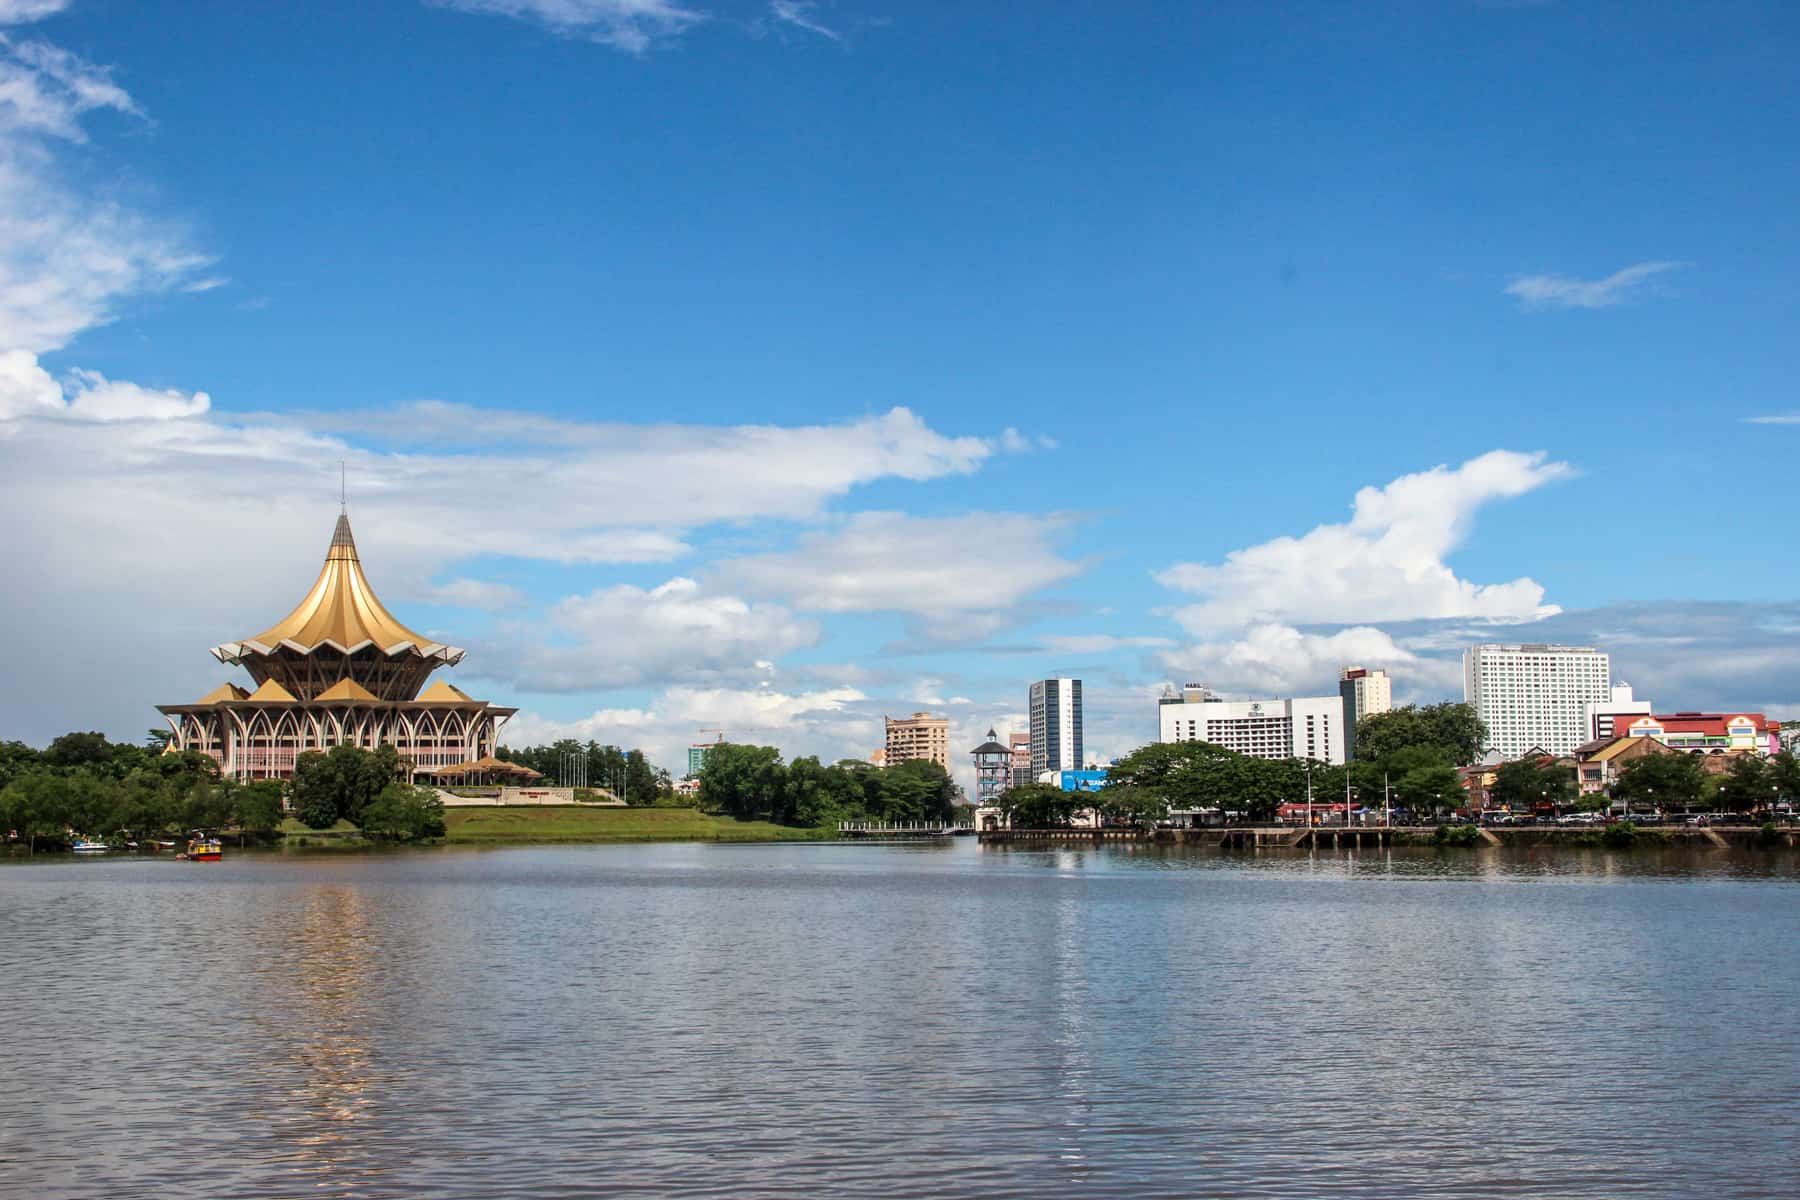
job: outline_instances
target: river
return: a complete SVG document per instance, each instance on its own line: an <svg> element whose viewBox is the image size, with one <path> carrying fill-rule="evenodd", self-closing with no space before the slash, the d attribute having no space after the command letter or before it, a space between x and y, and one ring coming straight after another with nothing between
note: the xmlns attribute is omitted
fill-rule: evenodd
<svg viewBox="0 0 1800 1200"><path fill-rule="evenodd" d="M683 845L465 850L335 856L231 855L220 865L120 859L0 864L0 1194L9 1197L1600 1197L1793 1196L1800 1072L1792 1008L1800 986L1800 879L1792 855L1414 850L1249 856L1136 847L1008 849L955 845Z"/></svg>

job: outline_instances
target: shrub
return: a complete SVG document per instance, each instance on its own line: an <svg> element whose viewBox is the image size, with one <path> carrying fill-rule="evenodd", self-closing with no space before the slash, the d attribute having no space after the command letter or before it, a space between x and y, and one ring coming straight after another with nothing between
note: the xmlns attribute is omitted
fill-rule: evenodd
<svg viewBox="0 0 1800 1200"><path fill-rule="evenodd" d="M1634 822L1625 821L1607 826L1601 836L1601 842L1606 846L1616 848L1630 847L1636 842L1638 831Z"/></svg>

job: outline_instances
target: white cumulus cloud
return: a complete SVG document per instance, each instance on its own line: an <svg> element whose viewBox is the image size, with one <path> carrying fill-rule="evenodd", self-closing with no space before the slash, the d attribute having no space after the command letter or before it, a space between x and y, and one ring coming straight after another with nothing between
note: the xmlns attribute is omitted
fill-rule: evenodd
<svg viewBox="0 0 1800 1200"><path fill-rule="evenodd" d="M1011 622L1014 608L1032 593L1080 574L1085 565L1060 556L1054 543L1072 521L1064 516L1008 513L974 513L953 517L916 517L896 512L864 512L848 518L830 530L804 536L793 550L729 560L719 566L721 577L760 593L782 595L801 610L823 612L897 612L921 618L935 639L982 638Z"/></svg>
<svg viewBox="0 0 1800 1200"><path fill-rule="evenodd" d="M743 677L766 674L776 658L814 643L820 634L815 622L798 618L779 605L753 603L732 595L709 593L695 580L678 576L650 590L623 584L564 599L550 609L548 623L556 640L529 645L518 657L518 682L527 690L552 692L655 685L682 680Z"/></svg>
<svg viewBox="0 0 1800 1200"><path fill-rule="evenodd" d="M1358 491L1349 523L1321 525L1301 537L1283 537L1229 553L1221 564L1177 563L1156 576L1165 586L1199 595L1203 600L1176 610L1175 618L1193 634L1210 634L1264 622L1349 624L1427 618L1477 618L1508 621L1533 620L1559 611L1543 602L1544 589L1529 577L1485 586L1459 578L1444 560L1465 539L1476 512L1491 501L1520 495L1573 473L1567 464L1549 461L1543 453L1493 451L1453 468L1441 466Z"/></svg>

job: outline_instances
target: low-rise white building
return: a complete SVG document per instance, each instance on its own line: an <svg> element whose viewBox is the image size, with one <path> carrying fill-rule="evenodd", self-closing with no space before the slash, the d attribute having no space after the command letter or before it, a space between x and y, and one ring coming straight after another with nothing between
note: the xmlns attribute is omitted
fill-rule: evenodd
<svg viewBox="0 0 1800 1200"><path fill-rule="evenodd" d="M1166 696L1158 706L1161 742L1202 741L1255 757L1273 759L1300 757L1333 764L1343 764L1347 749L1343 724L1344 705L1340 696L1229 701L1216 698L1202 685L1187 685L1179 700Z"/></svg>

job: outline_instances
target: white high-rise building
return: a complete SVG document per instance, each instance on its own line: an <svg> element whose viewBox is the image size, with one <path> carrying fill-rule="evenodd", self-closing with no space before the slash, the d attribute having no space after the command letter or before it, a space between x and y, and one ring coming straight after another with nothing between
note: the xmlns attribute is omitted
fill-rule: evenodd
<svg viewBox="0 0 1800 1200"><path fill-rule="evenodd" d="M1538 644L1503 645L1489 644L1472 647L1464 652L1465 697L1488 728L1488 746L1509 761L1537 748L1552 755L1566 755L1589 739L1587 720L1590 707L1611 701L1610 656L1591 647Z"/></svg>
<svg viewBox="0 0 1800 1200"><path fill-rule="evenodd" d="M1338 696L1304 698L1227 701L1216 698L1202 685L1187 685L1179 700L1167 695L1158 705L1160 742L1202 741L1255 757L1274 759L1300 757L1338 765L1345 761L1346 746L1343 728L1344 701Z"/></svg>
<svg viewBox="0 0 1800 1200"><path fill-rule="evenodd" d="M1632 718L1650 715L1655 711L1651 701L1636 699L1631 684L1622 683L1610 688L1610 698L1600 703L1591 703L1584 706L1583 723L1585 739L1594 740L1623 735Z"/></svg>
<svg viewBox="0 0 1800 1200"><path fill-rule="evenodd" d="M1029 691L1031 778L1035 779L1047 771L1080 770L1083 765L1082 681L1070 678L1052 678L1031 683Z"/></svg>

